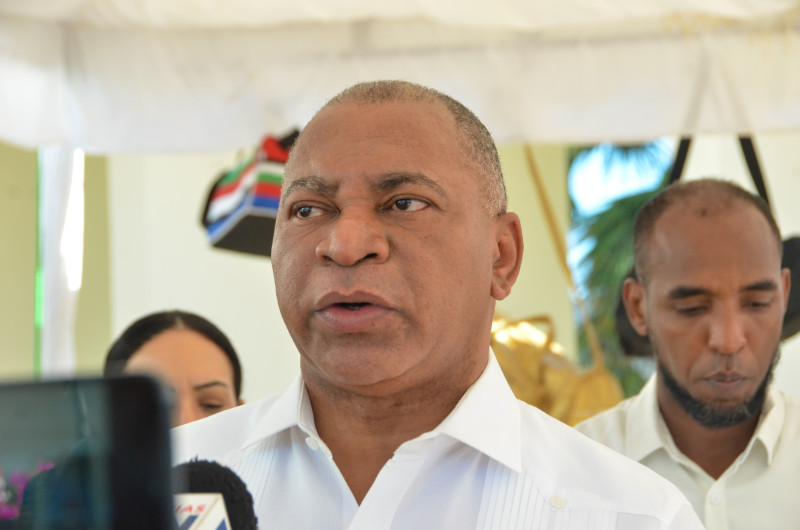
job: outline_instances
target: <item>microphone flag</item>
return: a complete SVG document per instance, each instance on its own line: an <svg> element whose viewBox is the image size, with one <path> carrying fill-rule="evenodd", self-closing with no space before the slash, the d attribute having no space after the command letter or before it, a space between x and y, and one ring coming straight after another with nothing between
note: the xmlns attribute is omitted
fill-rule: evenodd
<svg viewBox="0 0 800 530"><path fill-rule="evenodd" d="M222 494L218 493L183 493L174 495L175 503L175 513L178 530L231 530L231 528Z"/></svg>

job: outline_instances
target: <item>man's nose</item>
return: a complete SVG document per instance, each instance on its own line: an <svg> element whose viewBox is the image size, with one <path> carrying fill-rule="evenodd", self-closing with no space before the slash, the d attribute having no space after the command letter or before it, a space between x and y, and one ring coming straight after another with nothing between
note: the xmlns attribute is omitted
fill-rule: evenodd
<svg viewBox="0 0 800 530"><path fill-rule="evenodd" d="M731 354L739 352L745 345L746 341L744 316L738 306L735 307L731 306L721 307L712 313L711 318L712 318L709 339L709 347L720 353Z"/></svg>
<svg viewBox="0 0 800 530"><path fill-rule="evenodd" d="M380 214L377 210L366 208L351 211L340 211L335 219L330 223L328 231L316 247L316 255L318 259L328 262L333 262L342 266L352 266L367 260L373 260L378 263L385 261L389 255L390 248L384 225L379 218Z"/></svg>

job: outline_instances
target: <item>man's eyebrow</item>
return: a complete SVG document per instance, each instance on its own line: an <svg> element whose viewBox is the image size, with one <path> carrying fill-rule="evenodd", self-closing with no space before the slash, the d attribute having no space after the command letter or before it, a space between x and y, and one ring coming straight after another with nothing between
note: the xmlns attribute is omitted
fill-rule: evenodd
<svg viewBox="0 0 800 530"><path fill-rule="evenodd" d="M420 184L431 189L444 198L448 197L447 193L439 183L427 176L421 173L391 172L383 175L372 184L372 188L377 191L386 192L392 191L403 185L410 184Z"/></svg>
<svg viewBox="0 0 800 530"><path fill-rule="evenodd" d="M282 198L288 197L291 194L296 190L300 189L324 195L334 195L338 188L338 185L332 185L330 184L320 177L312 175L295 179L289 186L285 188L282 194Z"/></svg>
<svg viewBox="0 0 800 530"><path fill-rule="evenodd" d="M774 281L770 280L766 280L762 281L747 285L741 291L773 291L777 290L778 286Z"/></svg>
<svg viewBox="0 0 800 530"><path fill-rule="evenodd" d="M391 172L382 175L372 182L371 187L374 191L386 192L391 191L407 184L419 184L428 187L444 198L448 197L447 193L439 183L424 174L419 173L397 172ZM298 189L329 196L335 195L338 190L339 184L333 185L327 182L323 178L312 175L295 179L289 186L284 189L282 198L286 198Z"/></svg>
<svg viewBox="0 0 800 530"><path fill-rule="evenodd" d="M678 300L687 298L695 296L711 294L709 293L711 292L707 289L696 287L692 287L680 286L670 290L667 297L671 300Z"/></svg>
<svg viewBox="0 0 800 530"><path fill-rule="evenodd" d="M704 288L680 286L673 289L669 292L668 297L671 300L678 300L696 296L712 294L710 290ZM747 285L740 290L741 292L760 291L773 291L777 290L777 284L771 280L764 280Z"/></svg>
<svg viewBox="0 0 800 530"><path fill-rule="evenodd" d="M212 387L218 386L229 387L229 385L221 381L217 380L213 380L208 382L193 386L193 390L196 391L203 390Z"/></svg>

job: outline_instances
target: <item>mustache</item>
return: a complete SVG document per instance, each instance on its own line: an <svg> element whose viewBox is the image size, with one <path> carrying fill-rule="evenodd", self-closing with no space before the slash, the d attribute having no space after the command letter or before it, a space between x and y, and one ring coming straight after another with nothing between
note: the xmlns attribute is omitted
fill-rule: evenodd
<svg viewBox="0 0 800 530"><path fill-rule="evenodd" d="M736 353L731 353L723 352L716 350L712 357L712 362L708 371L708 377L719 376L725 376L731 374L742 374L745 370L743 364L743 355ZM767 375L771 376L780 359L781 355L780 348L776 348ZM658 361L658 353L654 347L654 355Z"/></svg>
<svg viewBox="0 0 800 530"><path fill-rule="evenodd" d="M712 357L712 363L710 371L713 374L741 373L742 371L741 363L742 355L735 353L724 353L719 351L715 351Z"/></svg>

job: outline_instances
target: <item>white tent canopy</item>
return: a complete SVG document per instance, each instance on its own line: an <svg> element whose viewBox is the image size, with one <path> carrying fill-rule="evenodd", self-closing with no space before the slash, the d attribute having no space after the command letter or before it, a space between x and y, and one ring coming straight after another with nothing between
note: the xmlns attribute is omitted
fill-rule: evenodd
<svg viewBox="0 0 800 530"><path fill-rule="evenodd" d="M800 130L800 0L405 0L303 0L297 3L267 0L0 0L0 140L40 150L40 247L47 288L42 343L45 375L65 375L74 365L72 330L77 293L68 286L63 252L71 206L66 190L75 188L71 168L83 157L74 147L93 154L220 151L253 145L266 132L278 134L303 125L326 99L355 81L397 77L432 86L459 99L478 114L498 141L560 142L643 141L666 135L715 132L754 133ZM121 246L146 240L138 225ZM118 286L132 283L123 271ZM159 255L150 263L170 262Z"/></svg>
<svg viewBox="0 0 800 530"><path fill-rule="evenodd" d="M266 131L278 133L303 124L330 95L355 81L379 78L401 78L427 84L452 95L474 109L499 141L559 141L580 142L645 140L664 135L707 132L766 132L800 129L800 3L796 0L550 0L419 0L415 2L378 2L362 0L309 0L302 2L249 0L0 0L0 139L31 148L53 143L79 146L91 153L222 150L250 145Z"/></svg>

